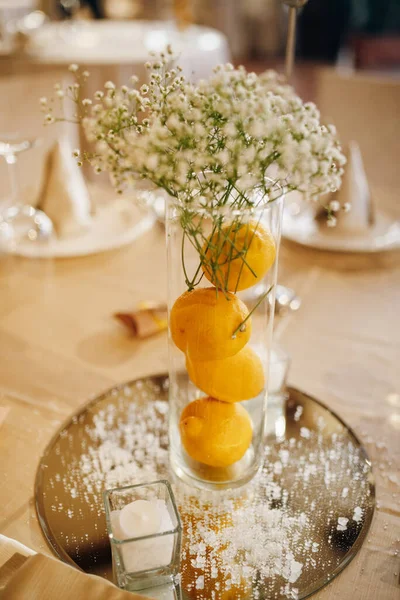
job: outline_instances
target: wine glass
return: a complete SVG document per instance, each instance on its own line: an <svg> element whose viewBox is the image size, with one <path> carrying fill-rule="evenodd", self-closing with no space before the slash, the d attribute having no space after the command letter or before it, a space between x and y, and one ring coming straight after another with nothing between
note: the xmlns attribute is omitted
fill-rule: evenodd
<svg viewBox="0 0 400 600"><path fill-rule="evenodd" d="M0 203L0 243L15 246L18 242L26 240L35 241L44 241L49 239L53 232L53 226L52 222L44 212L32 206L24 204L20 200L17 166L17 159L19 154L32 148L38 143L38 139L31 139L21 138L16 134L8 135L4 134L0 134L0 154L4 159L7 165L8 170L10 195Z"/></svg>

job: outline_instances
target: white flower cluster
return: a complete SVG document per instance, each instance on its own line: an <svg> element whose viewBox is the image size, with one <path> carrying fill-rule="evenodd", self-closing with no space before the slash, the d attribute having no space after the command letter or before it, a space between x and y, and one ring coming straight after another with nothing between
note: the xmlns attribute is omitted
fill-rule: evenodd
<svg viewBox="0 0 400 600"><path fill-rule="evenodd" d="M240 67L236 69L230 64L217 67L213 76L194 85L186 81L179 68L169 68L173 53L169 50L158 59L146 65L150 72L149 83L138 87L137 77L132 78L131 85L118 88L111 82L106 82L104 91L96 92L94 102L82 100L78 109L88 140L95 143L95 153L89 157L97 172L109 171L118 190L138 178L145 178L175 197L186 202L199 194L206 205L223 202L232 192L247 200L247 192L258 186L270 192L272 178L285 191L296 189L312 196L336 190L340 186L344 157L337 141L334 127L321 125L318 109L311 103L304 104L291 87L285 85L276 73L269 71L259 76ZM79 73L73 64L77 78Z"/></svg>

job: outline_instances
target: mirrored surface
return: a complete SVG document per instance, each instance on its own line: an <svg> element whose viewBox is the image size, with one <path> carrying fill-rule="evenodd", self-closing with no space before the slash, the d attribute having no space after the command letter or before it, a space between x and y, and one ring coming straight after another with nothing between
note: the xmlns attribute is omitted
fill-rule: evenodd
<svg viewBox="0 0 400 600"><path fill-rule="evenodd" d="M375 490L371 466L366 453L353 433L340 419L315 399L290 387L287 397L271 414L267 433L264 464L260 473L251 483L236 491L200 492L175 481L173 485L184 527L181 571L182 597L203 600L306 598L334 578L355 556L367 534L374 510ZM112 579L110 546L108 542L102 496L103 490L117 486L145 482L161 477L173 478L168 471L167 399L168 395L168 377L155 375L110 390L86 405L63 426L50 443L39 464L36 481L36 508L45 535L56 556L88 572Z"/></svg>

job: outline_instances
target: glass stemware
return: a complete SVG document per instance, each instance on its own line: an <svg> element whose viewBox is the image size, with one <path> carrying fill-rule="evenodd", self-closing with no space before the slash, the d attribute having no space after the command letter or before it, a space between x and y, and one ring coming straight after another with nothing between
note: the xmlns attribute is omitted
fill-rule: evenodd
<svg viewBox="0 0 400 600"><path fill-rule="evenodd" d="M17 159L19 154L34 147L39 142L35 139L20 138L16 135L0 135L0 154L4 159L7 165L9 180L9 195L0 202L0 244L11 248L21 241L26 240L34 241L39 240L48 240L53 232L53 223L44 212L30 205L23 204L20 200L20 194L17 169Z"/></svg>

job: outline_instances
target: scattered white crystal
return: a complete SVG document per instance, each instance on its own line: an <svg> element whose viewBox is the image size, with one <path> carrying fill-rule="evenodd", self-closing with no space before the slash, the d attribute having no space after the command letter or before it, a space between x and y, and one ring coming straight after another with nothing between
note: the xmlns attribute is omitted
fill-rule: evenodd
<svg viewBox="0 0 400 600"><path fill-rule="evenodd" d="M346 514L349 506L341 500L351 495L360 509L364 506L362 493L354 487L365 478L362 469L364 464L356 449L340 431L331 434L331 444L326 445L326 433L316 432L302 426L300 441L293 437L282 441L278 448L266 447L264 469L246 488L248 493L243 496L243 490L223 492L197 492L179 482L174 484L174 492L179 507L190 507L190 518L186 520L183 514L185 537L183 544L182 565L196 570L191 585L191 595L195 589L198 600L216 600L231 586L231 592L244 581L253 584L252 599L263 598L256 587L267 580L271 586L269 598L275 597L271 587L282 581L281 591L284 597L296 598L296 589L293 585L305 569L315 569L322 566L323 554L320 550L321 505L314 492L315 487L324 481L329 483L334 502ZM68 494L84 498L96 519L102 516L102 491L108 488L135 483L142 483L166 477L168 470L168 437L166 417L168 403L154 400L154 392L142 385L135 388L126 387L112 397L114 402L92 417L94 422L85 429L90 441L85 452L61 479ZM294 491L300 482L305 496L295 500L299 502L298 512L293 511ZM337 526L338 531L346 531L348 519L340 516ZM289 486L281 474L287 471L290 477L295 466L293 484ZM148 402L130 402L129 388L133 398L148 396ZM303 409L296 406L296 420L300 419ZM335 517L334 509L324 517L329 520ZM357 523L360 513L355 508L353 518ZM349 486L337 489L338 481ZM189 503L194 494L196 499L195 505ZM121 419L121 406L125 416Z"/></svg>
<svg viewBox="0 0 400 600"><path fill-rule="evenodd" d="M309 429L305 427L301 427L300 430L300 435L302 438L309 439L311 435L311 433Z"/></svg>
<svg viewBox="0 0 400 600"><path fill-rule="evenodd" d="M295 407L297 408L296 409L294 415L294 420L298 422L303 412L303 406L299 405Z"/></svg>
<svg viewBox="0 0 400 600"><path fill-rule="evenodd" d="M337 530L340 531L345 531L347 528L347 526L349 519L344 517L339 517L338 519Z"/></svg>
<svg viewBox="0 0 400 600"><path fill-rule="evenodd" d="M282 465L286 466L288 464L289 460L289 452L290 451L284 449L280 450L279 454L282 464Z"/></svg>
<svg viewBox="0 0 400 600"><path fill-rule="evenodd" d="M204 588L204 576L199 576L196 580L195 586L197 590L203 590Z"/></svg>

